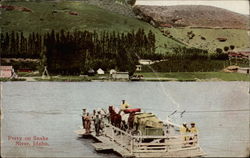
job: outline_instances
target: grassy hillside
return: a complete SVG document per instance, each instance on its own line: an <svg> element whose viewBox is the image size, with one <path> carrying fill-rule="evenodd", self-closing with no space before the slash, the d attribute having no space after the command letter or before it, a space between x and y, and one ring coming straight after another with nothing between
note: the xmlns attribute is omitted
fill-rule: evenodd
<svg viewBox="0 0 250 158"><path fill-rule="evenodd" d="M132 17L122 15L100 8L96 6L77 1L72 2L1 2L1 4L7 6L7 5L23 7L30 9L32 11L22 11L19 9L9 10L5 8L1 8L1 12L2 11L0 24L2 28L2 32L22 31L26 34L33 32L38 32L43 33L53 30L51 29L58 30L63 29L71 31L75 30L104 31L102 30L110 31L114 31L125 32L142 28L146 31L152 30L155 34L157 39L156 46L157 44L157 52L160 53L171 52L173 47L180 46L184 46L184 45L162 35L162 34L159 30L144 22L138 20Z"/></svg>
<svg viewBox="0 0 250 158"><path fill-rule="evenodd" d="M215 51L216 48L220 48L222 49L226 46L234 45L236 49L237 48L243 48L250 47L250 39L246 30L232 29L213 29L193 28L164 28L163 30L170 35L179 40L191 46L195 46L195 47L203 49L207 49L211 52ZM191 36L188 36L188 32L191 32L191 30L194 35L194 37L192 38L188 38ZM227 40L223 42L221 42L216 38L226 38Z"/></svg>

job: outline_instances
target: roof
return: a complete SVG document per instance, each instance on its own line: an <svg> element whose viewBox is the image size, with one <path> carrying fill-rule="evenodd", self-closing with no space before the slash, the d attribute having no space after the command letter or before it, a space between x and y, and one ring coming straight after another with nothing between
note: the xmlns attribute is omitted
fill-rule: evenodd
<svg viewBox="0 0 250 158"><path fill-rule="evenodd" d="M12 70L13 67L11 66L0 66L0 70Z"/></svg>
<svg viewBox="0 0 250 158"><path fill-rule="evenodd" d="M128 74L128 72L116 72L116 74Z"/></svg>
<svg viewBox="0 0 250 158"><path fill-rule="evenodd" d="M227 69L231 70L235 69L239 69L241 67L233 65L232 66L228 66Z"/></svg>
<svg viewBox="0 0 250 158"><path fill-rule="evenodd" d="M88 73L94 73L96 72L92 69L88 70Z"/></svg>
<svg viewBox="0 0 250 158"><path fill-rule="evenodd" d="M97 71L103 71L100 67Z"/></svg>
<svg viewBox="0 0 250 158"><path fill-rule="evenodd" d="M100 67L97 71L98 74L104 74L104 72Z"/></svg>
<svg viewBox="0 0 250 158"><path fill-rule="evenodd" d="M238 69L243 70L249 70L250 68L250 67L241 67Z"/></svg>
<svg viewBox="0 0 250 158"><path fill-rule="evenodd" d="M250 53L250 48L238 48L233 50L235 52L243 52Z"/></svg>

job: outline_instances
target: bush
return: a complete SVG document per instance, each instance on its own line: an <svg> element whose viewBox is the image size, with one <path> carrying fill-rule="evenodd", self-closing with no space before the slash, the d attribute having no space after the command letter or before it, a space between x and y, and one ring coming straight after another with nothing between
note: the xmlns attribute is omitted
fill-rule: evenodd
<svg viewBox="0 0 250 158"><path fill-rule="evenodd" d="M216 48L216 52L219 54L220 54L224 51L220 48Z"/></svg>
<svg viewBox="0 0 250 158"><path fill-rule="evenodd" d="M234 45L230 45L230 49L233 50L234 50L235 46Z"/></svg>
<svg viewBox="0 0 250 158"><path fill-rule="evenodd" d="M224 52L225 50L227 52L229 49L228 45L227 47L226 45L224 48Z"/></svg>

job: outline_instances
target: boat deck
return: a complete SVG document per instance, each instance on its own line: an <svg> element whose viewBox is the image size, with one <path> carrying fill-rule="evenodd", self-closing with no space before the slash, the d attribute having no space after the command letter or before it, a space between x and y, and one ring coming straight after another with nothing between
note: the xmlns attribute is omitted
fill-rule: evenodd
<svg viewBox="0 0 250 158"><path fill-rule="evenodd" d="M112 150L113 151L117 153L123 157L129 158L130 157L134 157L129 151L125 149L121 146L120 146L114 141L110 141L112 140L105 135L96 136L96 134L93 130L91 133L92 134L85 134L85 129L81 129L76 131L75 132L75 133L84 137L91 137L98 141L97 143L92 143L91 145L94 147L97 152L103 152Z"/></svg>
<svg viewBox="0 0 250 158"><path fill-rule="evenodd" d="M132 136L126 132L123 131L105 122L105 129L100 136L96 136L93 127L91 134L85 135L85 129L76 130L75 133L84 137L91 137L98 141L96 143L92 143L92 145L95 149L98 152L113 151L117 153L123 157L196 157L205 155L203 151L198 144L198 142L190 146L190 141L187 141L183 146L183 137L172 136L172 134L167 137L165 136ZM153 138L155 140L147 143L139 141L145 138ZM164 143L159 141L164 139Z"/></svg>

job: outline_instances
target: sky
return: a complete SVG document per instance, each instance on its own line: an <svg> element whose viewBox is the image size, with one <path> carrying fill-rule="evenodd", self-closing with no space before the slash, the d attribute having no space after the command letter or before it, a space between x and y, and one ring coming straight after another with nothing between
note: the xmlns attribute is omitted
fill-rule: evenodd
<svg viewBox="0 0 250 158"><path fill-rule="evenodd" d="M249 1L247 0L137 0L136 3L136 5L161 5L165 6L178 5L206 5L213 6L230 10L238 13L250 15L249 6Z"/></svg>

